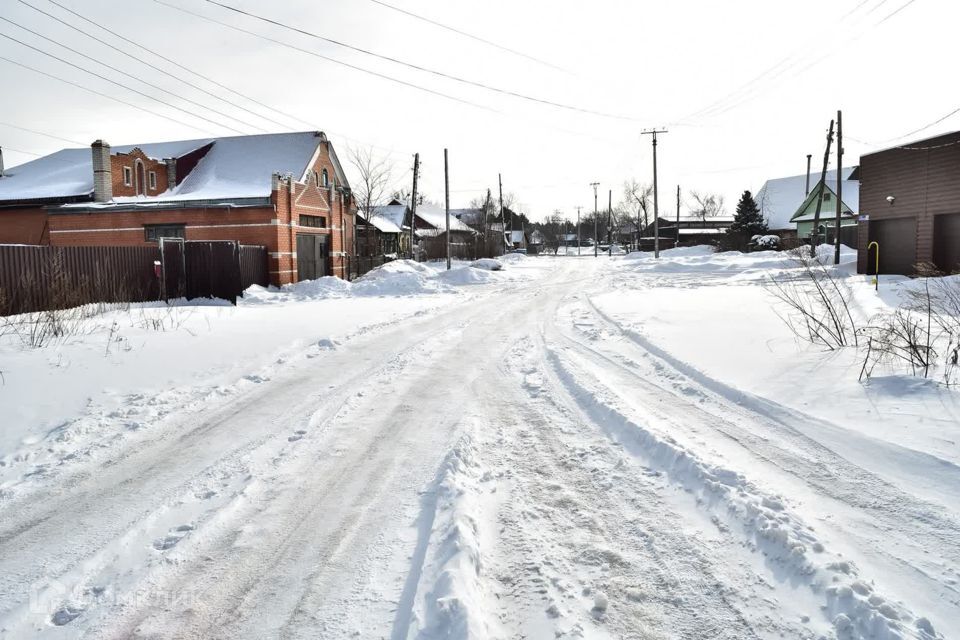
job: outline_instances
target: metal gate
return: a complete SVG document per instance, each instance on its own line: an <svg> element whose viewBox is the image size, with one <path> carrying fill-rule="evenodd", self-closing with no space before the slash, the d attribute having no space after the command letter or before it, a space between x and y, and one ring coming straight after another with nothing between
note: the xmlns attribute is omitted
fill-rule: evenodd
<svg viewBox="0 0 960 640"><path fill-rule="evenodd" d="M296 236L297 270L298 280L312 280L328 275L328 236L316 234L299 234Z"/></svg>
<svg viewBox="0 0 960 640"><path fill-rule="evenodd" d="M163 299L187 298L219 298L227 300L235 304L245 288L251 284L267 284L266 247L242 246L233 241L190 241L163 238L160 242L162 293Z"/></svg>
<svg viewBox="0 0 960 640"><path fill-rule="evenodd" d="M913 275L915 273L916 253L917 219L911 217L905 218L870 220L869 225L869 241L878 243L880 247L880 273L887 274Z"/></svg>

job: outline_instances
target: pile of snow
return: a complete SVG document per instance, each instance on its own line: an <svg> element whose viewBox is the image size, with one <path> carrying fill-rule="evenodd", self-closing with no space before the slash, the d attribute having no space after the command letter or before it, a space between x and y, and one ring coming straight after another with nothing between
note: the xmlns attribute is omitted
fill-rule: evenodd
<svg viewBox="0 0 960 640"><path fill-rule="evenodd" d="M609 255L623 255L626 253L623 248L619 245L614 244L609 247L608 251Z"/></svg>
<svg viewBox="0 0 960 640"><path fill-rule="evenodd" d="M479 269L491 271L498 271L504 268L501 261L491 258L481 258L470 263L469 266L475 269Z"/></svg>
<svg viewBox="0 0 960 640"><path fill-rule="evenodd" d="M437 280L435 271L426 265L410 260L400 260L387 263L369 272L352 283L352 291L353 295L374 296L397 296L442 293L453 291L449 286Z"/></svg>
<svg viewBox="0 0 960 640"><path fill-rule="evenodd" d="M499 259L500 262L504 264L518 264L526 261L527 257L526 255L517 253L511 253L501 256Z"/></svg>
<svg viewBox="0 0 960 640"><path fill-rule="evenodd" d="M494 605L487 603L480 577L482 541L478 523L482 518L478 497L483 495L484 469L478 458L478 452L468 435L447 456L435 488L436 501L430 544L417 590L418 600L414 606L415 613L406 637L429 638L484 638L499 630L491 629L492 617L483 615Z"/></svg>
<svg viewBox="0 0 960 640"><path fill-rule="evenodd" d="M253 285L245 291L241 304L278 304L299 301L341 298L348 297L351 292L351 284L340 278L327 276L318 279L298 282L278 288Z"/></svg>
<svg viewBox="0 0 960 640"><path fill-rule="evenodd" d="M628 254L625 259L629 268L662 273L740 273L757 276L765 276L771 270L795 269L800 266L796 251L756 251L749 253L734 251L716 252L714 248L709 246L671 248L660 252L660 258L656 259L653 252L636 252ZM823 265L832 265L834 257L834 246L821 245L817 249L817 260ZM841 264L848 270L856 263L857 251L841 245Z"/></svg>

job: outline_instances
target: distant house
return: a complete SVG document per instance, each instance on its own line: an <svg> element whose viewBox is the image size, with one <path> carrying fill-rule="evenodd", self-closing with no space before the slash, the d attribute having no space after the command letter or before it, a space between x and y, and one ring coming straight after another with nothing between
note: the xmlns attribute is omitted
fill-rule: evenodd
<svg viewBox="0 0 960 640"><path fill-rule="evenodd" d="M507 244L508 250L520 250L518 249L527 250L527 241L524 232L520 230L508 230L505 234L505 239Z"/></svg>
<svg viewBox="0 0 960 640"><path fill-rule="evenodd" d="M761 213L767 222L770 232L779 235L785 239L797 237L797 226L793 218L812 192L815 184L819 184L819 172L809 175L803 174L767 180L761 188L756 192L755 199ZM856 200L859 188L855 173L856 167L846 167L840 172L844 181L842 189L844 201L849 203ZM825 183L832 188L837 182L837 170L828 170Z"/></svg>
<svg viewBox="0 0 960 640"><path fill-rule="evenodd" d="M873 273L876 253L867 247L871 241L879 244L880 273L915 274L917 264L930 264L942 272L951 273L960 270L960 131L905 144L860 157L860 176L858 272Z"/></svg>
<svg viewBox="0 0 960 640"><path fill-rule="evenodd" d="M359 253L363 256L375 256L382 255L388 258L396 258L401 255L409 255L409 226L403 226L409 212L407 206L399 203L389 205L373 207L369 215L363 211L358 211L358 243L361 248Z"/></svg>
<svg viewBox="0 0 960 640"><path fill-rule="evenodd" d="M814 231L814 225L821 184L819 179L808 195L791 218L791 222L795 224L798 238L803 239L810 238ZM852 189L848 195L847 183L857 184L856 181L846 180L843 186L841 212L841 227L857 225L856 213L859 200L859 189ZM836 222L836 206L837 194L829 183L823 187L823 196L820 205L821 210L819 220L820 226L832 229Z"/></svg>
<svg viewBox="0 0 960 640"><path fill-rule="evenodd" d="M416 206L414 233L417 244L417 251L420 258L431 259L446 256L447 215L445 209L434 205L426 204L420 204ZM454 216L452 209L449 221L450 242L452 254L456 257L469 257L474 251L475 240L478 234L475 230Z"/></svg>
<svg viewBox="0 0 960 640"><path fill-rule="evenodd" d="M527 235L527 249L529 254L537 254L543 251L546 243L546 239L543 233L539 229L535 229Z"/></svg>
<svg viewBox="0 0 960 640"><path fill-rule="evenodd" d="M355 205L351 189L332 145L323 132L303 132L211 138L112 147L100 139L87 148L65 149L4 171L0 181L0 243L47 244L58 246L150 245L165 237L192 240L229 240L268 247L270 282L280 284L327 275L345 276L348 259L352 253Z"/></svg>

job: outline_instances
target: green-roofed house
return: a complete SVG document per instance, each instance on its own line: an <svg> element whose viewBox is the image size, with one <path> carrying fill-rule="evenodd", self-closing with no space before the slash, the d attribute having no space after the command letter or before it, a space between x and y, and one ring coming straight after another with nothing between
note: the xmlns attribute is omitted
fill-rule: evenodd
<svg viewBox="0 0 960 640"><path fill-rule="evenodd" d="M819 180L789 220L796 225L798 239L809 239L813 231L818 197L821 189ZM843 186L843 200L841 210L841 227L857 225L857 208L859 201L859 184L855 179L845 178ZM823 201L821 206L820 225L831 229L835 226L837 194L828 179L823 192Z"/></svg>

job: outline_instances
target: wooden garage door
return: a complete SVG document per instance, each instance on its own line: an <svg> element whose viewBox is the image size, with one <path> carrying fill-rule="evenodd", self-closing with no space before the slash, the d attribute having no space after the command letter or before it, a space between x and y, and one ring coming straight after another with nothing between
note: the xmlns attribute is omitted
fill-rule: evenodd
<svg viewBox="0 0 960 640"><path fill-rule="evenodd" d="M948 273L955 273L960 272L960 213L955 214L945 214L936 216L934 224L934 262L939 270Z"/></svg>
<svg viewBox="0 0 960 640"><path fill-rule="evenodd" d="M311 280L328 275L327 265L328 259L327 235L311 234L298 234L296 238L297 248L297 262L298 280Z"/></svg>
<svg viewBox="0 0 960 640"><path fill-rule="evenodd" d="M871 242L878 242L880 247L880 274L892 274L911 275L915 273L917 223L916 218L898 218L900 219L871 220L869 224L869 238Z"/></svg>

